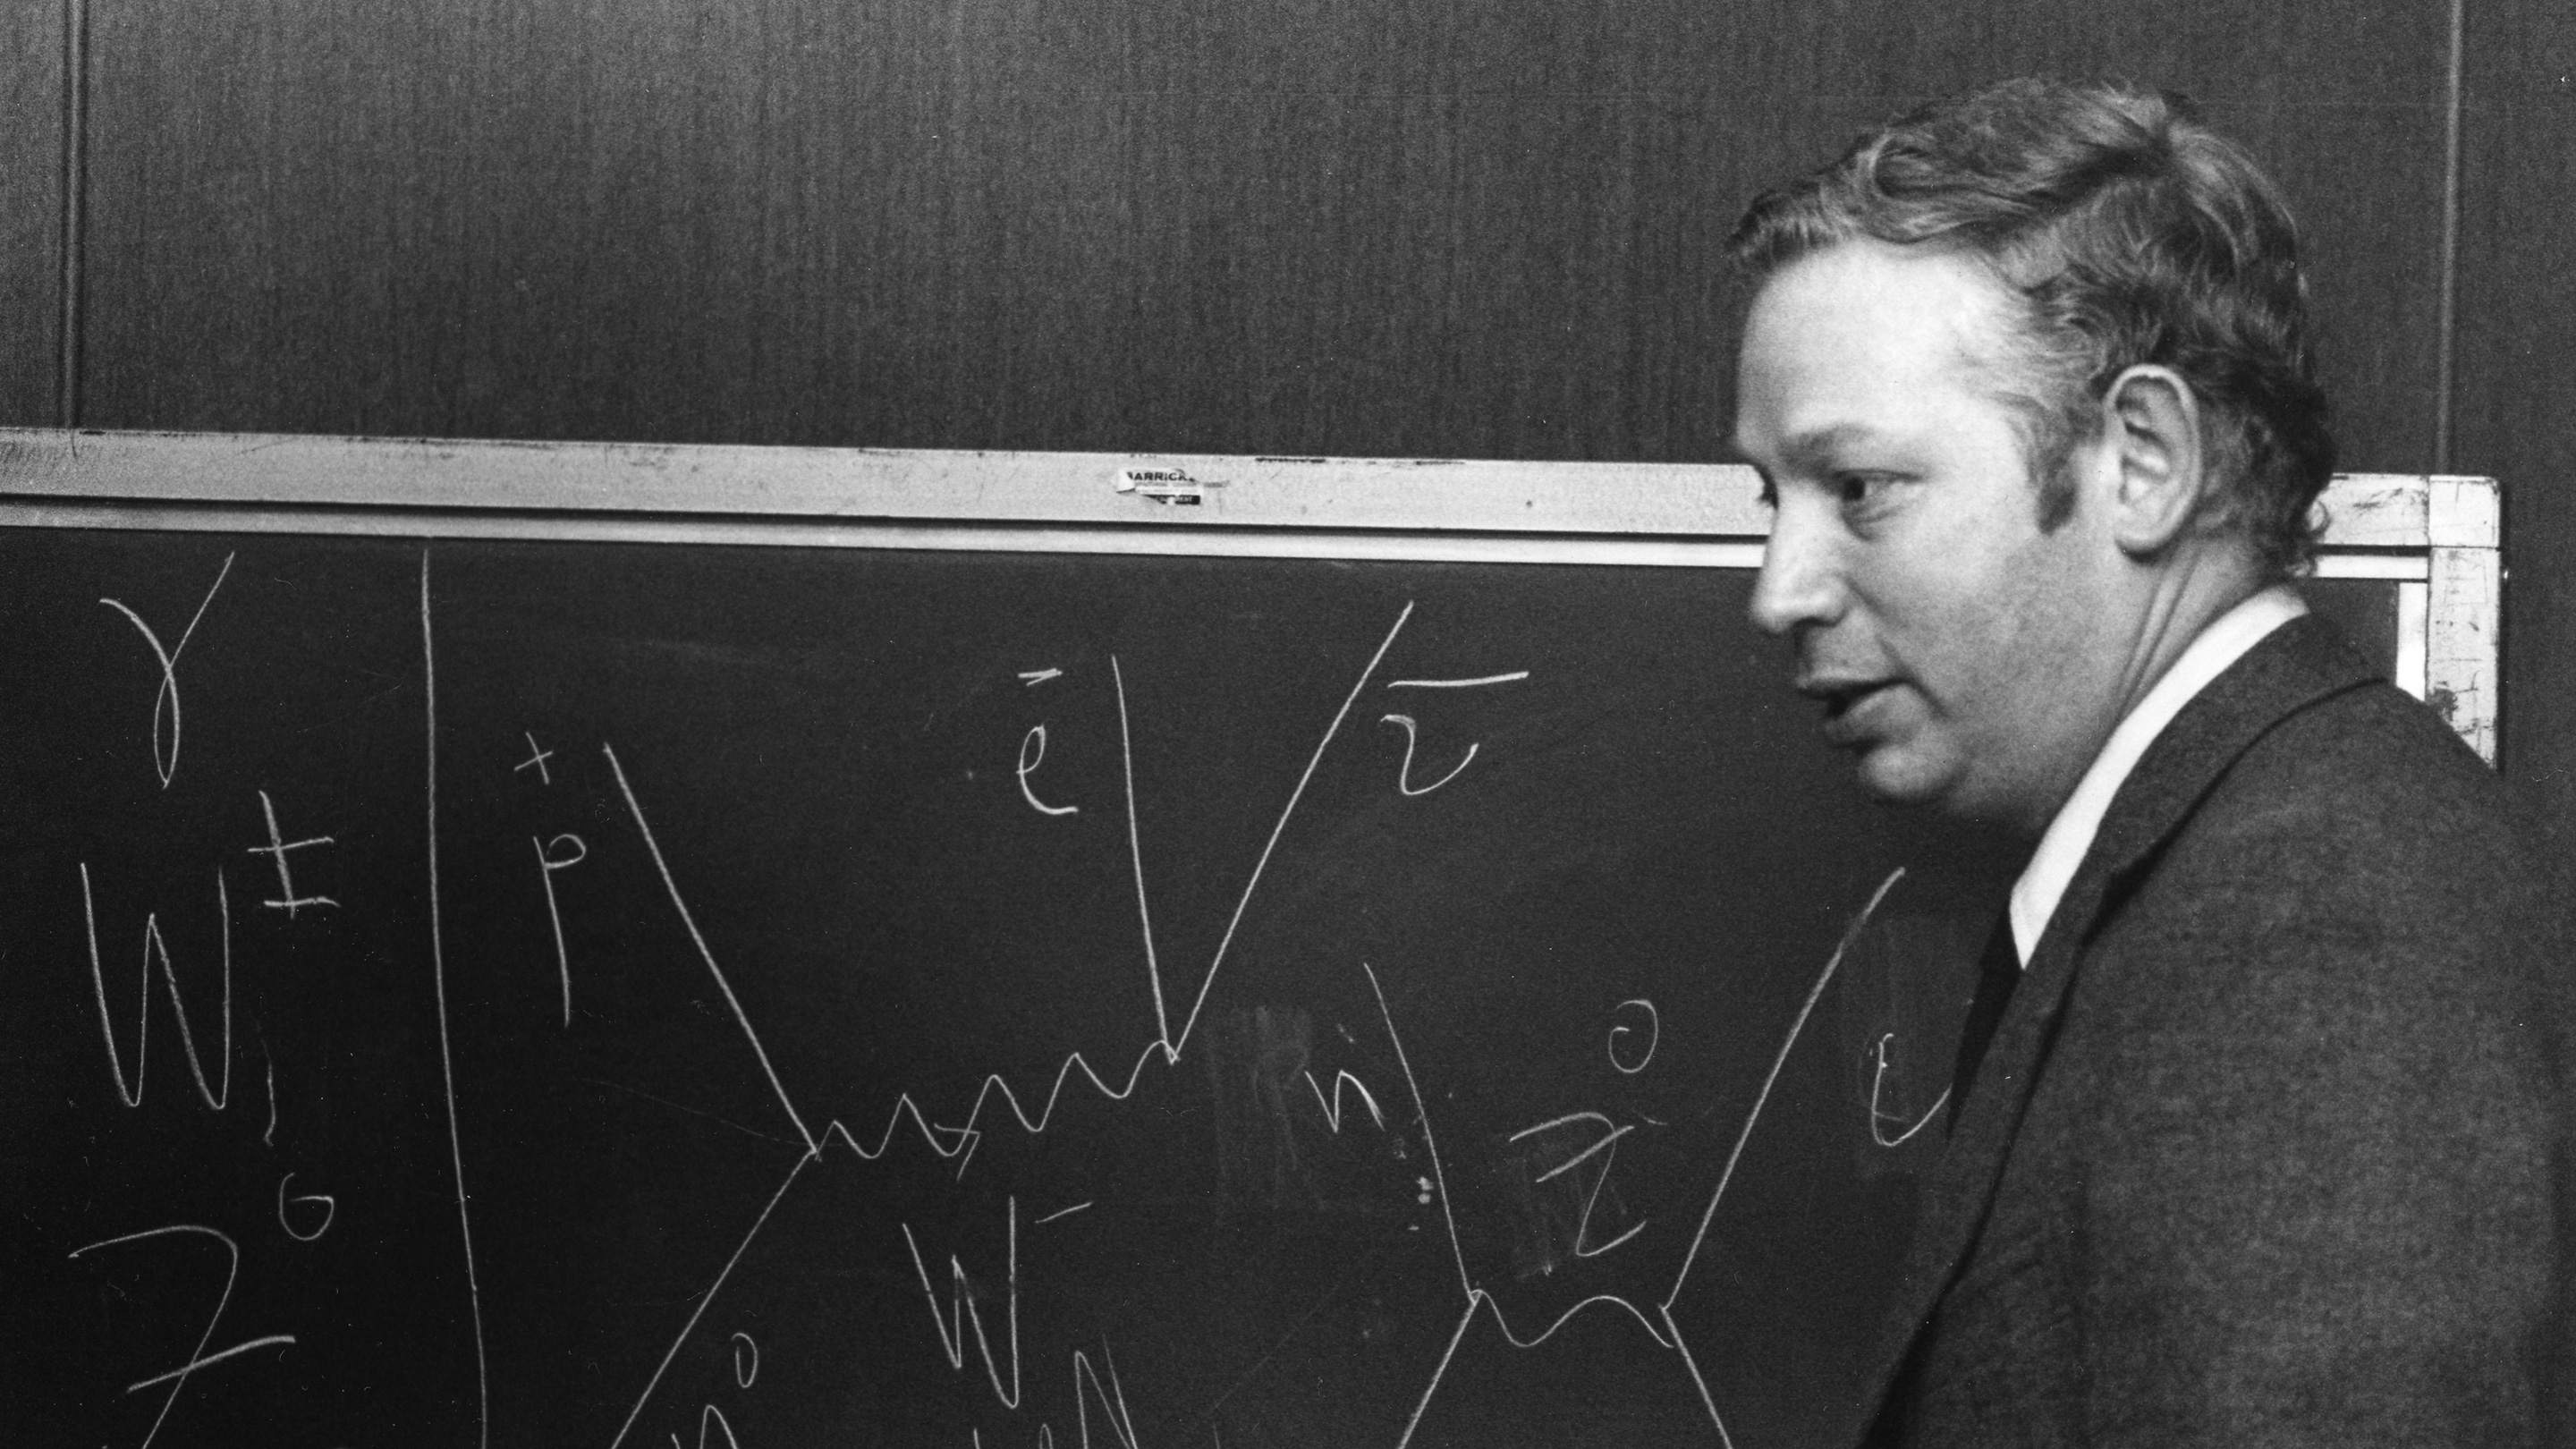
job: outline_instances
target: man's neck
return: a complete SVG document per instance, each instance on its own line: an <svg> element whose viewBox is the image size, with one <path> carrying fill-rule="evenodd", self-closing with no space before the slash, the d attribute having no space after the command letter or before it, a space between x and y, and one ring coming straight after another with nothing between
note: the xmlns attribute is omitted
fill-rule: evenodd
<svg viewBox="0 0 2576 1449"><path fill-rule="evenodd" d="M2103 736L2129 713L2209 624L2274 582L2244 547L2200 540L2154 577L2129 637L2117 709Z"/></svg>
<svg viewBox="0 0 2576 1449"><path fill-rule="evenodd" d="M2269 633L2307 610L2295 593L2285 587L2260 591L2209 622L2118 724L2044 832L2012 893L2011 918L2016 949L2026 964L2041 933L2086 853L2116 794L2156 738L2190 701Z"/></svg>
<svg viewBox="0 0 2576 1449"><path fill-rule="evenodd" d="M2204 537L2185 540L2166 558L2144 566L2102 642L2105 655L2121 659L2114 688L2103 693L2084 748L2059 765L2060 777L2036 797L2037 808L2009 826L2021 838L2035 843L2046 831L2118 727L2211 623L2275 582L2249 549L2235 540Z"/></svg>

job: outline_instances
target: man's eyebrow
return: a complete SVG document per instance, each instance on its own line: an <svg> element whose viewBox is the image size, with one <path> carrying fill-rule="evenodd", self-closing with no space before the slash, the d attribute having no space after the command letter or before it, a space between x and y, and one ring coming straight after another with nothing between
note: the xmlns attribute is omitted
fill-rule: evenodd
<svg viewBox="0 0 2576 1449"><path fill-rule="evenodd" d="M1862 423L1840 423L1804 432L1786 440L1779 451L1783 462L1791 467L1812 470L1820 467L1837 453L1859 444L1879 441L1882 435L1876 430Z"/></svg>

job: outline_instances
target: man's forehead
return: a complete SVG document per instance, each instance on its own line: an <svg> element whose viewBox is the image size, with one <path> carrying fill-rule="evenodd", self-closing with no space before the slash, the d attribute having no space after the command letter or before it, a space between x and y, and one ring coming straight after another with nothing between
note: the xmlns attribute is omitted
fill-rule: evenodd
<svg viewBox="0 0 2576 1449"><path fill-rule="evenodd" d="M1748 313L1740 364L1735 444L1746 455L1791 465L1860 444L1884 441L1907 417L1938 409L1943 398L1972 392L1992 353L1995 329L2003 324L2004 293L1982 266L1957 254L1862 240L1840 244L1790 263L1764 284Z"/></svg>

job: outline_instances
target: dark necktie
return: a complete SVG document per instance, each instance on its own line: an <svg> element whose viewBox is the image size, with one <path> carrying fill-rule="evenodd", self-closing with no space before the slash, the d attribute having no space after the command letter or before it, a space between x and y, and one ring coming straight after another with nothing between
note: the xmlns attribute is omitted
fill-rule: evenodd
<svg viewBox="0 0 2576 1449"><path fill-rule="evenodd" d="M2022 972L2007 909L1999 915L1980 960L1979 979L1964 1026L1949 1099L1949 1123L1954 1130L1979 1067Z"/></svg>

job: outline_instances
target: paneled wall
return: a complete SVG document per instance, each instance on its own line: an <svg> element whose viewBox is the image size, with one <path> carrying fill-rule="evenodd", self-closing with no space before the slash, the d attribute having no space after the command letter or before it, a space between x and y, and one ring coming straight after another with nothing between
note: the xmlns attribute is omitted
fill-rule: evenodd
<svg viewBox="0 0 2576 1449"><path fill-rule="evenodd" d="M64 213L62 125L67 97L62 0L2 0L7 20L0 28L0 330L0 423L51 424L60 420L58 388L62 372L60 317Z"/></svg>
<svg viewBox="0 0 2576 1449"><path fill-rule="evenodd" d="M2453 470L2496 475L2507 483L2505 770L2526 804L2576 854L2576 6L2557 0L2475 5L2469 16L2463 138L2459 353Z"/></svg>
<svg viewBox="0 0 2576 1449"><path fill-rule="evenodd" d="M2576 540L2576 429L2566 377L2576 28L2562 0L2467 0L2455 57L2453 0L2320 6L2163 0L454 0L390 8L300 0L15 0L0 54L1 421L89 426L884 445L1688 460L1722 457L1734 312L1718 242L1755 190L1829 156L1856 127L1916 100L2016 72L2119 73L2191 92L2274 167L2303 215L2350 468L2496 472L2513 498L2508 767L2546 813L2576 818L2576 587L2560 560ZM2462 76L2459 266L2447 272L2443 220L2454 58ZM78 212L76 376L60 372L64 220ZM80 194L65 202L64 116L83 117ZM2442 369L2445 274L2458 288L2456 383Z"/></svg>

